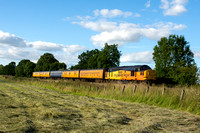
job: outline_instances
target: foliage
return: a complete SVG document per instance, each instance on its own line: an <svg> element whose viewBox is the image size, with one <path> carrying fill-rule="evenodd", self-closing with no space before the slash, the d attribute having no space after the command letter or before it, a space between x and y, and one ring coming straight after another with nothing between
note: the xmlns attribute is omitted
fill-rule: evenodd
<svg viewBox="0 0 200 133"><path fill-rule="evenodd" d="M33 72L36 65L34 64L36 63L34 63L29 60L23 59L25 60L21 60L18 64L16 68L15 67L16 76L23 77L31 77L32 76L32 72Z"/></svg>
<svg viewBox="0 0 200 133"><path fill-rule="evenodd" d="M0 73L4 75L10 75L14 76L15 75L15 71L16 63L14 62L10 62L9 64L3 67L3 66L2 64L0 70L1 72Z"/></svg>
<svg viewBox="0 0 200 133"><path fill-rule="evenodd" d="M77 65L73 66L71 66L71 69L92 69L103 68L107 68L112 67L119 66L120 61L119 60L121 55L120 51L118 51L117 47L119 46L115 44L112 45L108 45L107 42L102 50L101 48L101 51L97 49L89 51L88 49L87 51L82 53L82 54L78 56L79 61Z"/></svg>
<svg viewBox="0 0 200 133"><path fill-rule="evenodd" d="M78 65L72 66L71 69L93 69L97 68L97 59L100 53L101 52L97 49L93 50L90 51L88 49L87 51L82 53L82 54L78 56L78 58L80 61L79 60Z"/></svg>
<svg viewBox="0 0 200 133"><path fill-rule="evenodd" d="M3 75L3 69L4 67L1 63L0 68L0 75Z"/></svg>
<svg viewBox="0 0 200 133"><path fill-rule="evenodd" d="M26 63L25 66L24 71L26 75L26 77L31 77L33 72L34 72L34 70L36 66L36 64L30 61Z"/></svg>
<svg viewBox="0 0 200 133"><path fill-rule="evenodd" d="M67 64L63 63L56 62L50 65L50 69L48 70L52 71L61 70L66 70L66 65Z"/></svg>
<svg viewBox="0 0 200 133"><path fill-rule="evenodd" d="M164 37L162 38L154 48L153 59L155 62L156 71L158 80L161 79L166 81L167 80L174 83L183 84L189 84L187 85L195 84L197 80L197 68L194 60L194 56L189 46L187 40L186 42L184 36L172 35L171 34L168 38Z"/></svg>
<svg viewBox="0 0 200 133"><path fill-rule="evenodd" d="M119 46L115 44L113 45L109 45L106 43L99 56L97 60L98 62L98 68L107 68L119 66L120 63L120 59L119 61L121 54L118 50L117 47Z"/></svg>
<svg viewBox="0 0 200 133"><path fill-rule="evenodd" d="M48 53L45 53L45 54L41 56L36 65L35 71L49 71L52 64L59 61L56 59L55 58L52 54Z"/></svg>

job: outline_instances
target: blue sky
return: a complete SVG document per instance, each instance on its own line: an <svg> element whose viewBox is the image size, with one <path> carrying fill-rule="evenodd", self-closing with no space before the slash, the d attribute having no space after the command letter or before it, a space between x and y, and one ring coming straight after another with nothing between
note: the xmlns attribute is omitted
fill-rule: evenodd
<svg viewBox="0 0 200 133"><path fill-rule="evenodd" d="M41 55L47 52L52 53L61 62L65 62L69 66L77 64L78 60L78 55L87 50L97 49L101 49L104 43L115 44L119 44L119 49L122 54L120 65L126 65L147 64L154 68L154 64L152 57L153 48L161 37L167 37L171 34L184 35L187 42L189 42L191 50L194 52L196 64L200 67L200 47L199 43L200 17L198 17L200 10L199 6L200 2L199 0L130 0L101 0L99 1L89 0L29 0L0 0L0 64L5 65L12 61L18 62L23 59L29 59L36 63Z"/></svg>

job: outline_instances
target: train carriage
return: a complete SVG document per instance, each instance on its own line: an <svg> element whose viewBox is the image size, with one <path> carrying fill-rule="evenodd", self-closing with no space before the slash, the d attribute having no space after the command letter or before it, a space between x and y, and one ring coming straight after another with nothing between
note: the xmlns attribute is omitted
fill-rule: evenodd
<svg viewBox="0 0 200 133"><path fill-rule="evenodd" d="M105 79L105 73L106 69L88 69L86 70L80 70L80 78L87 79Z"/></svg>
<svg viewBox="0 0 200 133"><path fill-rule="evenodd" d="M50 76L50 71L42 71L40 72L33 72L33 77L47 78L51 77Z"/></svg>
<svg viewBox="0 0 200 133"><path fill-rule="evenodd" d="M81 76L79 74L80 70L66 70L62 72L62 77L65 78L78 78Z"/></svg>
<svg viewBox="0 0 200 133"><path fill-rule="evenodd" d="M61 78L62 76L63 71L51 71L50 73L50 77L55 78Z"/></svg>

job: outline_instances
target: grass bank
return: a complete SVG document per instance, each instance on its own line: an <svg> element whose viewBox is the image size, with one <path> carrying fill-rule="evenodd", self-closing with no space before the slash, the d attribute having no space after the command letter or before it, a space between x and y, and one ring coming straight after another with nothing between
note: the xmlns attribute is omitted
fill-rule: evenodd
<svg viewBox="0 0 200 133"><path fill-rule="evenodd" d="M177 86L172 88L168 88L163 85L159 86L154 85L149 87L145 84L134 84L130 83L126 84L120 84L115 82L113 83L96 83L84 82L68 80L61 80L41 79L37 79L15 78L9 78L9 80L14 80L12 81L30 85L42 87L50 89L54 89L58 91L63 92L71 93L77 95L87 96L98 97L109 99L121 100L123 101L143 103L156 106L185 111L188 112L195 114L200 115L200 90L199 86L189 86L191 87L183 86Z"/></svg>
<svg viewBox="0 0 200 133"><path fill-rule="evenodd" d="M118 84L96 84L84 83L78 84L81 82L43 80L27 79L13 78L5 79L1 77L0 78L0 132L200 132L200 116L178 111L142 104L126 102L102 98L98 98L87 96L72 95L71 93L83 95L87 95L125 100L130 100L122 96L121 91L121 86ZM123 94L128 96L129 91L126 87ZM115 91L112 91L114 85L116 85ZM104 85L108 85L104 92ZM100 87L97 90L96 86Z"/></svg>

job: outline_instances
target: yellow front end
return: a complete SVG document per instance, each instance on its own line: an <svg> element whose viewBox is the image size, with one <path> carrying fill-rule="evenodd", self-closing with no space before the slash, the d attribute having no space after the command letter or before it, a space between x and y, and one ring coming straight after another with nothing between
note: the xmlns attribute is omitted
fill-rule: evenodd
<svg viewBox="0 0 200 133"><path fill-rule="evenodd" d="M62 76L62 77L67 78L79 78L79 70L75 70L77 71L63 71Z"/></svg>
<svg viewBox="0 0 200 133"><path fill-rule="evenodd" d="M144 71L144 80L156 80L156 71L154 70L148 70Z"/></svg>
<svg viewBox="0 0 200 133"><path fill-rule="evenodd" d="M124 70L120 70L112 72L107 72L108 74L107 75L107 79L116 80L122 80L122 71Z"/></svg>

